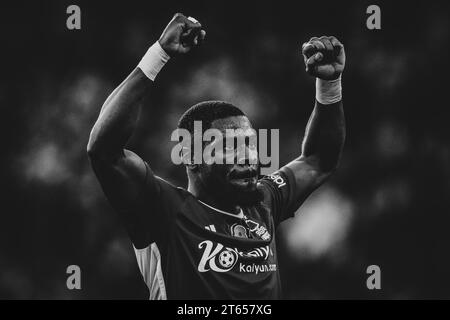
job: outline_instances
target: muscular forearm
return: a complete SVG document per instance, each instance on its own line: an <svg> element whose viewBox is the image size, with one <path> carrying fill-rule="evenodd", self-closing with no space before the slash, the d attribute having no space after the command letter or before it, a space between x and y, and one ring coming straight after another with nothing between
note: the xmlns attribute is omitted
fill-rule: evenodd
<svg viewBox="0 0 450 320"><path fill-rule="evenodd" d="M323 105L316 101L315 107L312 113L307 126L302 146L302 157L307 158L312 158L316 160L321 170L325 172L330 172L337 166L343 147L345 139L345 121L342 101L333 104Z"/></svg>
<svg viewBox="0 0 450 320"><path fill-rule="evenodd" d="M333 36L329 37L324 36L319 38L315 37L311 38L309 42L303 44L302 49L307 73L316 77L316 104L307 126L302 147L302 154L301 158L309 160L319 171L327 173L335 169L338 163L343 148L345 137L345 122L342 101L342 94L341 77L344 69L346 57L344 47L340 41Z"/></svg>
<svg viewBox="0 0 450 320"><path fill-rule="evenodd" d="M139 110L139 104L148 89L152 84L151 80L147 78L139 68L135 68L132 72L125 80L122 84L117 87L104 103L98 119L93 127L88 144L88 150L90 154L108 156L113 156L121 153L125 145L132 133L136 125L137 117Z"/></svg>

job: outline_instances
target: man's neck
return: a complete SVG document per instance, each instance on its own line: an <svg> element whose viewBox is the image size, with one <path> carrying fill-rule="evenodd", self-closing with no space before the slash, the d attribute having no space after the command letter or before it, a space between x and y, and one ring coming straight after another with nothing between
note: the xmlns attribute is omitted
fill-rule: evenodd
<svg viewBox="0 0 450 320"><path fill-rule="evenodd" d="M199 200L210 206L218 209L224 211L237 215L241 212L241 208L236 204L230 204L231 202L216 198L210 193L201 188L197 188L192 184L190 182L187 190L192 194Z"/></svg>

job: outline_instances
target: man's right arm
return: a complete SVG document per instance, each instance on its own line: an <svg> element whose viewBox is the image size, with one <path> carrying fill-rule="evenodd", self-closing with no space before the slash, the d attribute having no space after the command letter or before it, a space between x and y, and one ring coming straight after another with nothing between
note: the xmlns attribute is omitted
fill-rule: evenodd
<svg viewBox="0 0 450 320"><path fill-rule="evenodd" d="M135 209L136 203L142 192L149 174L152 174L140 157L134 153L125 149L126 144L136 126L139 112L139 105L148 90L153 84L156 75L170 56L185 53L204 39L205 34L199 23L194 23L181 14L176 14L164 31L159 40L148 51L137 67L113 92L106 100L91 133L87 148L88 154L95 173L108 199L112 205L122 216L135 245L146 242L140 228L143 224L142 217ZM152 186L146 186L152 191Z"/></svg>
<svg viewBox="0 0 450 320"><path fill-rule="evenodd" d="M139 104L147 89L152 85L152 81L146 77L140 68L136 68L119 87L114 90L103 106L98 119L92 129L87 149L91 164L106 196L113 207L121 216L125 223L134 243L138 244L146 242L143 233L138 230L139 223L143 223L142 218L131 206L135 206L145 182L146 168L142 159L134 153L124 148L135 127L139 110Z"/></svg>

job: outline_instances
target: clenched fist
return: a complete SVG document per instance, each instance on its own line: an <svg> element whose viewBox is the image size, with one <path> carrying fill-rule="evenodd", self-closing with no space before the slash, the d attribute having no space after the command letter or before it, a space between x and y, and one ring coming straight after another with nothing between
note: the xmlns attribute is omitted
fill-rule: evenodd
<svg viewBox="0 0 450 320"><path fill-rule="evenodd" d="M333 80L339 78L344 69L345 63L345 53L343 44L338 39L333 36L328 37L326 36L319 37L321 38L314 37L302 45L302 53L303 55L307 73L315 77L326 80Z"/></svg>
<svg viewBox="0 0 450 320"><path fill-rule="evenodd" d="M202 28L202 25L194 19L190 18L189 19L181 13L176 13L163 32L159 40L161 47L171 56L182 53L186 53L199 44L204 40L206 33Z"/></svg>

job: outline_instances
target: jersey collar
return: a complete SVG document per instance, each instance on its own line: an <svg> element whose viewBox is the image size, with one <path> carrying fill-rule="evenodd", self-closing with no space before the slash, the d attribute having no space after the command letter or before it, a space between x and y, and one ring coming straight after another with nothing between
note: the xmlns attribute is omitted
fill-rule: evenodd
<svg viewBox="0 0 450 320"><path fill-rule="evenodd" d="M231 216L235 218L239 218L242 219L244 218L244 214L242 208L239 207L239 211L240 210L238 214L233 214L216 208L205 203L200 200L197 200L204 205L217 212L221 213L225 215Z"/></svg>

